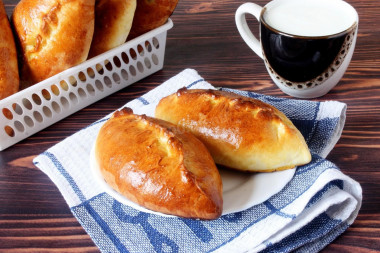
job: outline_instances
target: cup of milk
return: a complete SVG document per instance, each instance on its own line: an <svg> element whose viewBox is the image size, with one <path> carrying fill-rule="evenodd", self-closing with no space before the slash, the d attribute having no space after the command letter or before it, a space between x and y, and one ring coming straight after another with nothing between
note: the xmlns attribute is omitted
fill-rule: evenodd
<svg viewBox="0 0 380 253"><path fill-rule="evenodd" d="M274 0L262 7L254 3L244 3L236 10L235 19L238 30L243 39L256 54L263 59L269 74L276 85L286 94L300 98L313 98L322 96L329 92L339 81L345 72L351 60L354 51L357 35L359 18L355 9L344 0ZM259 21L260 29L260 39L256 38L247 24L246 14L252 15Z"/></svg>

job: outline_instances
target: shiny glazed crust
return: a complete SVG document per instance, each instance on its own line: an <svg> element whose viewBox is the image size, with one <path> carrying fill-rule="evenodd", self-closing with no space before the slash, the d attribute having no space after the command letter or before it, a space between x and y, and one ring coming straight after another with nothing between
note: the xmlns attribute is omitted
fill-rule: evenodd
<svg viewBox="0 0 380 253"><path fill-rule="evenodd" d="M89 57L96 56L120 45L125 42L130 31L136 7L136 0L96 0L95 7L95 28L94 35L90 50Z"/></svg>
<svg viewBox="0 0 380 253"><path fill-rule="evenodd" d="M95 0L21 0L15 8L12 16L12 20L16 33L22 56L21 83L22 88L24 88L41 81L71 67L79 64L85 61L88 55L93 35L94 27L94 8Z"/></svg>
<svg viewBox="0 0 380 253"><path fill-rule="evenodd" d="M156 117L170 122L190 131L200 139L208 148L216 163L236 169L245 171L266 172L288 169L311 162L311 156L307 144L299 131L284 114L272 106L258 100L223 91L209 90L188 90L184 87L176 93L162 99L157 106L155 113Z"/></svg>
<svg viewBox="0 0 380 253"><path fill-rule="evenodd" d="M137 5L135 15L130 33L128 40L132 39L138 36L154 29L162 25L166 22L173 12L176 6L177 6L178 0L137 0Z"/></svg>
<svg viewBox="0 0 380 253"><path fill-rule="evenodd" d="M211 156L204 145L196 138L192 134L182 131L175 126L167 122L145 116L134 115L131 109L126 108L115 113L102 127L98 135L95 146L95 156L105 181L113 188L133 202L151 210L188 218L213 219L217 218L221 215L223 202L222 197L222 180Z"/></svg>
<svg viewBox="0 0 380 253"><path fill-rule="evenodd" d="M7 97L15 93L19 90L19 77L17 61L17 53L15 44L9 21L2 0L0 0L0 63L0 99Z"/></svg>

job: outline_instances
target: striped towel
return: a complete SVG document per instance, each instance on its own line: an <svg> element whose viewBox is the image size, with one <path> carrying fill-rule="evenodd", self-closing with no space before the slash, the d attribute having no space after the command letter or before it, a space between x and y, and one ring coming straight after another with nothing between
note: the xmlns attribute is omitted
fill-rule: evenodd
<svg viewBox="0 0 380 253"><path fill-rule="evenodd" d="M312 163L298 167L292 180L278 193L261 203L242 211L225 215L216 220L206 221L163 216L139 211L116 200L99 187L89 168L90 151L100 128L110 115L92 124L52 147L34 159L34 164L50 177L62 194L74 215L102 252L279 252L297 251L308 252L315 252L319 251L347 229L356 218L362 202L362 190L358 183L341 172L338 167L325 158L339 139L344 125L346 105L336 101L316 102L278 98L254 93L228 89L222 89L258 99L273 105L286 114L303 134L312 153ZM193 88L214 88L194 70L186 69L161 85L142 96L126 104L138 114L145 114L152 116L156 105L161 98L174 92L182 87Z"/></svg>

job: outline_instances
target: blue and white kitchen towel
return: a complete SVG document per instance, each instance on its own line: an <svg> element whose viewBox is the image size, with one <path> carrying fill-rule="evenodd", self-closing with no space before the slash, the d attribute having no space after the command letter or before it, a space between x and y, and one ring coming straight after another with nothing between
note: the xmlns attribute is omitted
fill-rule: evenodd
<svg viewBox="0 0 380 253"><path fill-rule="evenodd" d="M48 175L58 188L67 202L72 212L102 252L277 252L299 251L306 252L315 252L319 251L347 229L357 216L362 200L362 190L358 183L342 173L336 165L325 159L340 137L345 121L346 105L337 101L316 102L278 98L242 91L223 89L247 96L257 98L275 106L286 114L303 134L313 155L312 163L297 168L294 178L280 192L264 202L241 212L225 215L214 221L205 221L161 216L138 211L115 200L98 186L90 171L89 162L90 151L100 127L107 117L96 122L62 141L34 159L35 165ZM181 87L196 88L214 88L194 70L187 69L141 97L129 102L126 106L131 107L136 114L142 112L152 116L155 106L161 98L174 92Z"/></svg>

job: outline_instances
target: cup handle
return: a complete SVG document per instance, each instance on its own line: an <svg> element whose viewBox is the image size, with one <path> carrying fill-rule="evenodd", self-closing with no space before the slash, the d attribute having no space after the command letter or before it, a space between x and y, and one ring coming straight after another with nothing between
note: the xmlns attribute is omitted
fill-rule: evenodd
<svg viewBox="0 0 380 253"><path fill-rule="evenodd" d="M247 24L245 14L250 14L254 16L259 22L260 20L260 16L262 8L262 7L256 4L252 3L244 3L236 10L235 17L235 22L239 32L241 36L246 43L259 57L263 59L263 55L259 40L254 36Z"/></svg>

